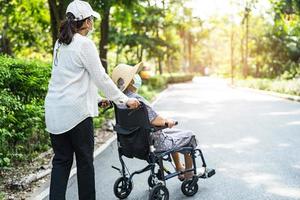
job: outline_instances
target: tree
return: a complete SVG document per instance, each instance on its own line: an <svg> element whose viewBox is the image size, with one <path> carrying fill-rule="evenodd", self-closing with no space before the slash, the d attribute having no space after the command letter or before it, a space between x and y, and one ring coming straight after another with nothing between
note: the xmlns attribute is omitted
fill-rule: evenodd
<svg viewBox="0 0 300 200"><path fill-rule="evenodd" d="M151 5L149 1L149 4L145 5L141 5L137 4L133 6L131 10L129 10L124 7L120 6L114 11L113 15L114 17L111 22L112 26L110 33L110 42L117 46L117 60L119 60L119 56L122 52L125 53L126 62L133 63L140 62L145 56L150 60L155 59L157 63L158 69L162 74L162 64L164 57L164 53L168 48L172 48L172 45L169 45L170 41L167 42L164 37L162 29L163 25L164 15L163 9L155 5L156 4Z"/></svg>
<svg viewBox="0 0 300 200"><path fill-rule="evenodd" d="M107 57L109 38L110 22L110 18L111 8L116 5L123 5L129 8L138 1L136 0L100 0L102 1L96 0L90 0L92 4L96 9L100 11L101 18L100 27L100 39L99 46L100 58L103 66L106 72L108 71Z"/></svg>
<svg viewBox="0 0 300 200"><path fill-rule="evenodd" d="M244 9L242 24L245 30L245 39L241 40L245 42L244 47L242 47L242 52L245 48L245 52L244 52L241 54L245 57L242 58L243 64L243 73L244 77L247 77L249 72L248 60L249 52L249 24L251 13L252 10L255 5L256 2L257 4L257 0L246 0L245 6Z"/></svg>
<svg viewBox="0 0 300 200"><path fill-rule="evenodd" d="M65 19L65 15L66 9L71 0L48 0L49 10L50 10L51 22L52 40L52 45L54 48L55 43L58 38L59 32L59 28L61 21Z"/></svg>
<svg viewBox="0 0 300 200"><path fill-rule="evenodd" d="M24 56L28 56L30 57L33 52L43 52L48 50L49 38L47 32L49 29L49 21L47 9L45 5L44 0L40 0L24 1L21 4L16 1L4 0L0 2L1 11L0 9L0 20L5 23L0 24L1 33L0 38L0 52L10 55L16 55L24 53Z"/></svg>

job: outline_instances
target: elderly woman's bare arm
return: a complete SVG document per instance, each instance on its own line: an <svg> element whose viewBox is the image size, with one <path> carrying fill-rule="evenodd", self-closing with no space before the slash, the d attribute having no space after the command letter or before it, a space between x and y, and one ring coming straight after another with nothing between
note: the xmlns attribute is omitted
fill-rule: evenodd
<svg viewBox="0 0 300 200"><path fill-rule="evenodd" d="M166 126L164 125L168 124L168 127L171 128L175 125L175 121L172 121L174 120L164 118L158 115L156 118L151 121L151 124L154 126Z"/></svg>

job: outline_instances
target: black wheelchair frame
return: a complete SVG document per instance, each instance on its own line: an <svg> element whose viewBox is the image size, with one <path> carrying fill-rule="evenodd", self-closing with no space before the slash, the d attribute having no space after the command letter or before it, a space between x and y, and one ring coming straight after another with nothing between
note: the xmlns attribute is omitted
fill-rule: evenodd
<svg viewBox="0 0 300 200"><path fill-rule="evenodd" d="M193 178L182 182L181 190L185 196L194 196L198 190L198 183L199 178L204 179L211 177L215 174L215 169L208 169L202 152L200 149L195 149L192 147L183 147L162 152L155 151L154 145L154 141L151 140L151 134L157 131L167 128L167 124L163 127L155 127L151 126L145 104L141 102L141 104L139 108L133 110L127 109L119 109L116 104L112 103L110 107L106 109L114 108L116 121L114 128L117 134L118 150L119 158L121 165L121 169L114 166L111 168L118 170L121 175L114 183L114 193L117 198L124 199L128 197L133 188L133 180L134 175L143 173L150 170L150 174L148 178L148 184L150 188L149 200L154 200L158 199L165 200L169 200L169 193L166 185L166 181L181 174L192 171L194 174ZM188 153L191 155L193 162L193 168L191 169L179 172L171 172L163 166L163 162L166 161L170 162L175 170L175 168L172 162L171 154L175 152ZM148 165L140 170L134 171L131 175L123 159L123 156L130 158L137 158L148 161ZM205 170L203 174L197 175L197 171L196 158L201 156L202 166ZM136 150L133 146L138 146L124 143L128 138L133 140L140 139L140 149ZM157 172L155 169L158 164L158 168ZM127 146L121 146L125 144Z"/></svg>

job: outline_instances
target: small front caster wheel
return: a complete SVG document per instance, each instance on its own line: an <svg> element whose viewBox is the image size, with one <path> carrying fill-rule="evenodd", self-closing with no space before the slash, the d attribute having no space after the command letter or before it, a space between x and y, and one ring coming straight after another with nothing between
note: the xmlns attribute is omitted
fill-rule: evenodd
<svg viewBox="0 0 300 200"><path fill-rule="evenodd" d="M114 184L114 193L116 197L120 199L124 199L128 197L131 192L133 187L132 186L132 182L128 182L128 178L126 177L121 177L117 179Z"/></svg>
<svg viewBox="0 0 300 200"><path fill-rule="evenodd" d="M154 186L150 192L149 196L149 200L169 200L169 192L167 188L163 185L159 184L159 185Z"/></svg>
<svg viewBox="0 0 300 200"><path fill-rule="evenodd" d="M196 181L192 179L193 180L186 180L182 183L181 190L183 194L190 197L190 196L194 196L198 191L198 186L197 181Z"/></svg>

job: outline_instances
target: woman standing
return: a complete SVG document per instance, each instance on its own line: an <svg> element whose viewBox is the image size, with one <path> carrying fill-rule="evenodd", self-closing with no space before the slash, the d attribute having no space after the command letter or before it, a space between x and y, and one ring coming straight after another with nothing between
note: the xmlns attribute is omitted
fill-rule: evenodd
<svg viewBox="0 0 300 200"><path fill-rule="evenodd" d="M86 1L75 0L68 5L66 13L66 19L61 24L59 38L55 45L54 50L52 70L48 91L45 101L45 111L46 129L50 134L52 147L54 151L53 166L51 175L50 196L50 200L64 200L69 176L73 161L73 153L76 157L79 199L82 200L95 200L95 184L93 160L94 142L93 126L92 117L98 116L98 103L100 100L98 93L98 88L111 100L118 104L126 104L129 108L134 108L138 107L139 103L136 99L126 97L115 85L105 72L101 64L95 44L87 37L93 30L93 18L99 18L99 14L93 10Z"/></svg>

